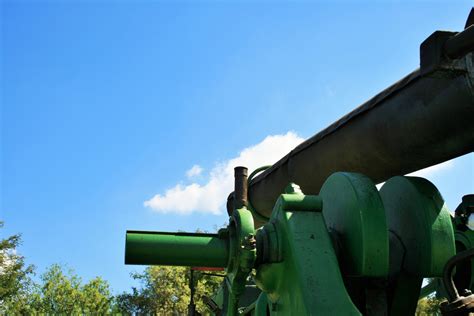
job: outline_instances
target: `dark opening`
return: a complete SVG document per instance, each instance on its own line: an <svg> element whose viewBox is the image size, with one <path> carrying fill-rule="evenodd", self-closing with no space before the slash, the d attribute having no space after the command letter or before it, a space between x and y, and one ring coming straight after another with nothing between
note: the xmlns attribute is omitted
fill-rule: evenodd
<svg viewBox="0 0 474 316"><path fill-rule="evenodd" d="M467 260L462 262L456 266L456 270L453 279L457 289L460 291L464 289L468 289L470 288L472 268L471 260ZM463 251L467 249L466 248L465 245L460 242L456 241L456 252L458 253Z"/></svg>

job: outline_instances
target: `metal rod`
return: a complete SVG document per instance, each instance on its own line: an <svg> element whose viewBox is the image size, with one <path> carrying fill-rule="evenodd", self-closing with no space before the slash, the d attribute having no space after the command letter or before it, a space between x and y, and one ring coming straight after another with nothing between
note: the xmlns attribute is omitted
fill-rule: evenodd
<svg viewBox="0 0 474 316"><path fill-rule="evenodd" d="M201 234L179 233L149 232L137 231L127 231L126 235L125 256L125 264L154 265L189 266L226 267L229 255L227 240L220 239L217 234Z"/></svg>

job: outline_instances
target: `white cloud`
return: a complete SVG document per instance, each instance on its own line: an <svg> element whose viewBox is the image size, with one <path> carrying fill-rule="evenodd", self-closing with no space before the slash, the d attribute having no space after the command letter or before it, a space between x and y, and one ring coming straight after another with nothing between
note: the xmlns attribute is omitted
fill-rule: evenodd
<svg viewBox="0 0 474 316"><path fill-rule="evenodd" d="M3 258L3 260L4 261L0 262L0 275L4 273L7 270L18 261L18 257L16 249L10 249L8 250L2 250L1 249L0 254Z"/></svg>
<svg viewBox="0 0 474 316"><path fill-rule="evenodd" d="M443 171L450 169L454 166L454 160L449 160L447 161L439 164L423 169L417 171L409 174L406 176L413 176L426 178L430 178L438 174Z"/></svg>
<svg viewBox="0 0 474 316"><path fill-rule="evenodd" d="M289 132L283 135L276 135L268 136L261 142L253 146L243 149L237 157L216 164L208 174L209 180L204 184L192 183L188 185L178 184L167 190L162 194L157 194L150 199L144 202L144 205L160 213L168 213L189 214L195 212L199 212L217 214L221 214L225 208L225 203L228 195L233 189L233 169L237 166L244 166L248 168L250 172L261 166L275 163L276 162L304 140L293 132Z"/></svg>
<svg viewBox="0 0 474 316"><path fill-rule="evenodd" d="M203 169L203 168L198 165L195 165L185 173L188 178L192 178L198 176L202 173Z"/></svg>
<svg viewBox="0 0 474 316"><path fill-rule="evenodd" d="M453 168L454 164L454 158L453 160L449 160L445 162L422 169L406 175L406 176L419 177L425 178L429 179L440 174L442 172L450 169ZM385 182L379 184L375 186L380 190L380 189Z"/></svg>

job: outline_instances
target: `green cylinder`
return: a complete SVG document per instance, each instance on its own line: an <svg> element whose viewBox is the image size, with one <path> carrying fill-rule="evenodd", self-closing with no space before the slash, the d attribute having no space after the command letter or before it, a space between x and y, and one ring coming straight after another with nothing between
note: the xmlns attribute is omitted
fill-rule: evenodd
<svg viewBox="0 0 474 316"><path fill-rule="evenodd" d="M150 265L186 266L207 267L226 267L229 255L228 244L227 239L220 239L217 234L185 233L154 232L140 231L127 231L126 235L125 256L125 264Z"/></svg>

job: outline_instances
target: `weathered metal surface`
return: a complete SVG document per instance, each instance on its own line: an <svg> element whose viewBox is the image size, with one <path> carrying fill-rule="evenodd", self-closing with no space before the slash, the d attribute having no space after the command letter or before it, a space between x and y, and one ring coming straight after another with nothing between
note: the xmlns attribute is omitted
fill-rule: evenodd
<svg viewBox="0 0 474 316"><path fill-rule="evenodd" d="M406 174L472 152L474 148L474 96L473 83L474 77L473 54L471 53L461 58L444 62L442 67L425 76L421 75L419 70L413 72L322 131L304 142L253 180L249 187L250 202L259 213L269 217L276 199L289 182L297 182L305 193L318 194L322 184L329 175L338 171L358 172L366 175L376 183L382 182L393 176ZM263 221L257 221L257 226L262 225Z"/></svg>
<svg viewBox="0 0 474 316"><path fill-rule="evenodd" d="M234 196L234 210L242 208L247 206L247 192L248 184L247 180L248 173L248 169L244 167L240 166L234 168L234 189L235 187Z"/></svg>
<svg viewBox="0 0 474 316"><path fill-rule="evenodd" d="M464 261L470 261L474 256L474 247L473 249L469 249L459 253L452 257L448 261L445 265L443 272L443 282L447 292L448 300L453 301L460 297L460 292L457 288L454 281L453 277L453 273L456 266L460 263ZM463 290L465 289L460 289Z"/></svg>
<svg viewBox="0 0 474 316"><path fill-rule="evenodd" d="M440 308L442 316L474 316L474 295L471 294L466 297L462 296L458 298L454 301L450 303L445 303L441 304Z"/></svg>
<svg viewBox="0 0 474 316"><path fill-rule="evenodd" d="M454 36L446 41L445 46L445 52L448 57L453 58L457 58L469 52L473 51L474 47L474 25L471 25L463 31L458 33Z"/></svg>

